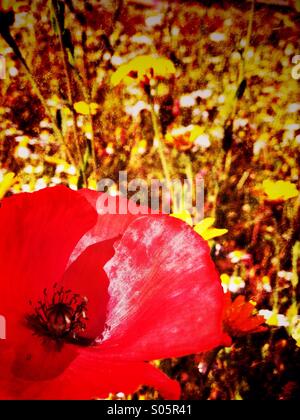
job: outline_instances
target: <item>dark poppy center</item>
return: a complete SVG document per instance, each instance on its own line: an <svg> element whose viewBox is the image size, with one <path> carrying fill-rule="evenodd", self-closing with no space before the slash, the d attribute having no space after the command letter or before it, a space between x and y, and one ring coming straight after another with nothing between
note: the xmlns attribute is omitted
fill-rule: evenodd
<svg viewBox="0 0 300 420"><path fill-rule="evenodd" d="M44 291L43 299L39 300L36 304L31 303L34 313L27 317L30 326L36 333L56 339L60 340L62 339L75 341L79 340L80 335L84 332L86 328L88 299L72 292L71 290L66 290L62 287L58 288L55 284L51 294L46 288Z"/></svg>

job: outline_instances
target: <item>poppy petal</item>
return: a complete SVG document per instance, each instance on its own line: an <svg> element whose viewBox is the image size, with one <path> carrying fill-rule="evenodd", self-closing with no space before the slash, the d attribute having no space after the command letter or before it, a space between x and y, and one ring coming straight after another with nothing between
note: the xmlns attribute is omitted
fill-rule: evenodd
<svg viewBox="0 0 300 420"><path fill-rule="evenodd" d="M86 247L101 241L111 239L123 234L126 229L132 221L146 214L150 214L150 210L144 206L139 206L123 197L117 196L110 196L104 193L100 193L92 190L84 189L80 190L80 194L85 197L98 213L98 219L96 225L80 240L71 256L70 262L73 262L83 251ZM151 213L155 214L158 212L153 212Z"/></svg>
<svg viewBox="0 0 300 420"><path fill-rule="evenodd" d="M180 356L208 350L223 343L222 316L224 297L219 277L210 256L208 244L186 224L170 216L153 216L151 217L142 217L133 222L126 231L116 249L115 255L105 267L110 281L109 291L110 295L109 311L107 321L108 327L98 351L100 351L133 360L149 360Z"/></svg>
<svg viewBox="0 0 300 420"><path fill-rule="evenodd" d="M1 273L0 284L1 291L0 298L0 311L5 317L7 312L19 313L29 306L29 300L35 301L40 298L45 288L52 287L54 283L60 281L72 251L78 241L96 222L96 213L87 201L76 192L70 190L65 187L60 186L53 188L49 188L30 194L19 194L3 200L0 209L0 269ZM8 332L11 325L7 325Z"/></svg>
<svg viewBox="0 0 300 420"><path fill-rule="evenodd" d="M105 398L111 393L123 392L127 394L135 392L142 385L147 385L158 390L163 397L167 399L178 399L180 395L180 389L179 384L151 365L143 362L131 362L127 363L102 360L100 356L95 351L85 350L69 365L61 375L50 381L28 381L19 384L18 391L18 399L63 400L79 400L86 399ZM7 389L7 385L0 381L0 385L3 389ZM16 398L13 394L10 398ZM23 388L21 392L21 385Z"/></svg>
<svg viewBox="0 0 300 420"><path fill-rule="evenodd" d="M86 338L97 338L102 333L104 328L109 297L108 292L108 278L103 267L114 255L114 244L115 240L108 240L96 244L89 247L79 256L75 262L70 265L63 276L62 283L65 289L69 289L83 297L86 297L88 301L87 312L87 332L84 334Z"/></svg>
<svg viewBox="0 0 300 420"><path fill-rule="evenodd" d="M52 380L61 375L64 371L76 357L78 353L78 348L73 345L60 343L49 338L36 335L28 329L23 328L19 330L21 335L18 343L11 343L6 341L0 345L0 358L1 362L0 379L0 389L9 394L13 394L16 399L23 393L23 388L26 388L29 383L34 382L38 383L46 381Z"/></svg>

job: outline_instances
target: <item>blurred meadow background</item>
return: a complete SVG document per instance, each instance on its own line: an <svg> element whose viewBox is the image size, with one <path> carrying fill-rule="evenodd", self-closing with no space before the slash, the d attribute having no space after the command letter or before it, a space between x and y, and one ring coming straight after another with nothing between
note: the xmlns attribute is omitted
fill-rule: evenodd
<svg viewBox="0 0 300 420"><path fill-rule="evenodd" d="M233 346L204 354L157 362L164 371L181 382L184 399L276 399L287 400L300 398L300 325L299 308L300 218L299 177L300 155L300 64L300 5L298 1L282 2L225 1L109 0L98 1L60 0L7 1L0 0L0 199L11 194L34 191L63 183L73 189L85 187L96 189L98 180L107 177L117 181L119 172L127 170L129 179L140 178L144 180L203 177L205 184L205 223L198 227L210 242L212 255L220 273L223 287L235 304L230 315L234 323L237 318L245 322L231 332ZM134 396L110 396L114 399L136 398L143 399L160 398L155 390L143 388ZM265 317L267 327L260 331L248 319L249 311ZM176 216L186 219L187 215L182 213Z"/></svg>

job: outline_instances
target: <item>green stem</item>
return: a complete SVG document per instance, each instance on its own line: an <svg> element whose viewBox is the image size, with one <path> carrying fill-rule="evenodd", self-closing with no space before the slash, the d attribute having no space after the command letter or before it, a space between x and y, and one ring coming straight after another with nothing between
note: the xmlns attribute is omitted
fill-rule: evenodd
<svg viewBox="0 0 300 420"><path fill-rule="evenodd" d="M220 351L224 347L220 346L209 352L208 359L207 368L205 372L202 376L203 390L206 385L209 375L211 371L214 366L216 360Z"/></svg>
<svg viewBox="0 0 300 420"><path fill-rule="evenodd" d="M296 292L299 281L298 268L298 261L300 258L300 241L297 241L294 245L292 251L292 271L293 275L292 279L293 293L295 299L296 297Z"/></svg>
<svg viewBox="0 0 300 420"><path fill-rule="evenodd" d="M87 182L84 165L84 158L81 150L78 131L77 126L77 117L74 108L74 97L72 89L72 84L69 64L68 63L68 54L65 47L63 40L63 29L59 21L58 14L57 6L55 0L51 0L50 7L52 8L54 19L55 17L55 23L58 31L58 35L59 39L63 62L66 79L67 91L68 102L72 108L71 112L72 112L73 127L75 143L76 150L80 163L80 169L82 174L84 185L87 186Z"/></svg>
<svg viewBox="0 0 300 420"><path fill-rule="evenodd" d="M95 142L95 136L94 127L93 116L92 116L90 108L89 109L88 119L91 129L91 144L92 160L93 170L96 175L97 165L96 153ZM78 70L78 69L74 68L75 75L80 86L84 97L85 102L90 105L92 100L89 92L83 80L81 75Z"/></svg>
<svg viewBox="0 0 300 420"><path fill-rule="evenodd" d="M237 85L239 88L245 77L247 59L247 56L251 42L254 21L255 11L256 0L252 0L252 2L248 24L246 39L246 43L242 57L242 62L239 68L237 79ZM226 119L231 118L232 120L235 116L239 99L237 98L237 94L232 98L230 98L229 106L228 115Z"/></svg>
<svg viewBox="0 0 300 420"><path fill-rule="evenodd" d="M174 205L176 204L173 195L173 191L170 172L167 160L165 153L165 149L163 144L160 138L160 131L155 111L153 102L150 97L151 117L155 136L155 140L157 143L158 148L158 152L162 166L164 176L167 182L167 186L170 192L173 204Z"/></svg>
<svg viewBox="0 0 300 420"><path fill-rule="evenodd" d="M256 0L252 0L251 10L250 13L250 17L248 23L247 35L246 40L246 44L243 55L243 79L244 77L245 70L247 58L247 53L248 53L251 41L251 39L253 31L254 18L255 12L255 8Z"/></svg>

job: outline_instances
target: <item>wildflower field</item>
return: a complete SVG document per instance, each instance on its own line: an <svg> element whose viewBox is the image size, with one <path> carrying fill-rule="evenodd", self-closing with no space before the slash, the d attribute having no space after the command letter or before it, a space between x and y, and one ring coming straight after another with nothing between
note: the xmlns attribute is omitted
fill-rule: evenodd
<svg viewBox="0 0 300 420"><path fill-rule="evenodd" d="M290 2L155 0L0 0L0 399L95 398L149 400L180 398L184 400L299 400L300 396L300 268L300 36L300 3L296 0ZM131 215L105 214L99 203L99 181L110 179L107 191L112 202L124 203L119 190L120 173L125 173L128 181L143 180L145 185L164 180L169 188L173 180L201 180L204 190L202 208L195 214L169 195L170 215L156 208L154 216L139 216L135 205ZM1 335L1 320L5 321L7 338ZM151 207L151 203L141 201L135 204Z"/></svg>

